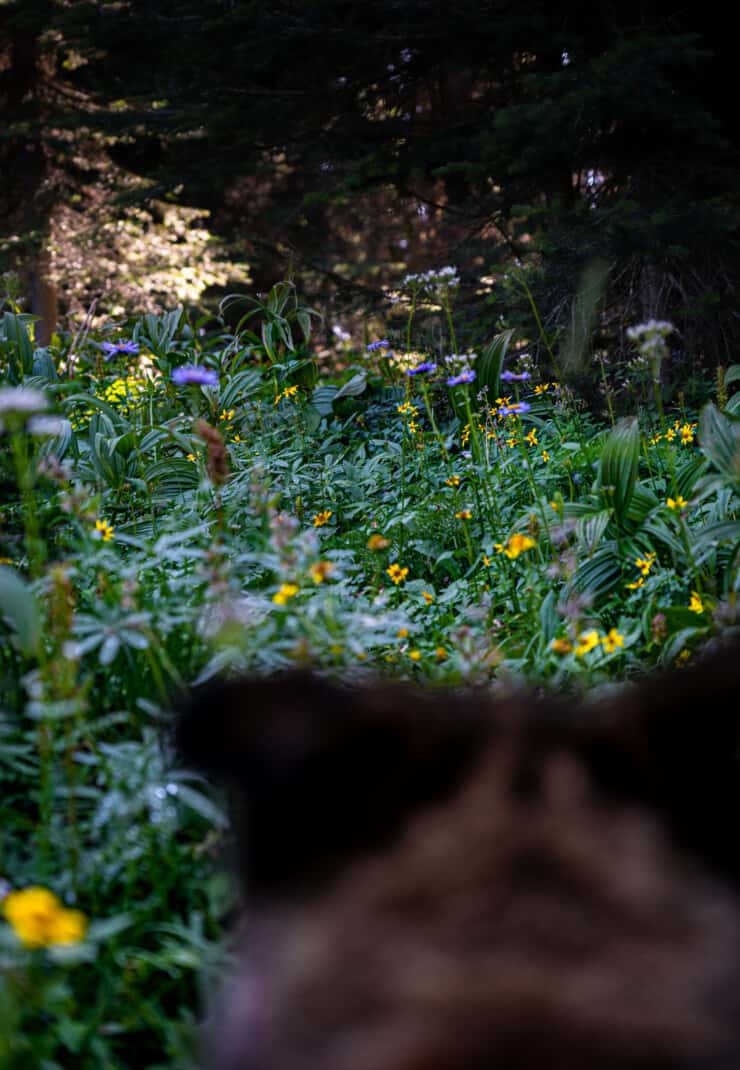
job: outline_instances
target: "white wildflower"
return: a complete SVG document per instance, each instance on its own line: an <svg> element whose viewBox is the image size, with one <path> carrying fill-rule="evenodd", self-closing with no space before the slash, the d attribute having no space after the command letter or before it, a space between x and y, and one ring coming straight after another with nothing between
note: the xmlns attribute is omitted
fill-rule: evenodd
<svg viewBox="0 0 740 1070"><path fill-rule="evenodd" d="M44 394L36 389L21 387L0 388L0 414L17 414L28 415L43 411L49 406Z"/></svg>
<svg viewBox="0 0 740 1070"><path fill-rule="evenodd" d="M34 415L29 420L27 424L27 429L30 434L37 436L58 436L64 433L70 426L69 421L59 417L47 415Z"/></svg>

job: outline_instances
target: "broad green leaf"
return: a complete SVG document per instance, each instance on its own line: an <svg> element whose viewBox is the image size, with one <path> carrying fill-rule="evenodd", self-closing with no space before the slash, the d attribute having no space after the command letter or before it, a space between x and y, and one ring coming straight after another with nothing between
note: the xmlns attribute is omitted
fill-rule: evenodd
<svg viewBox="0 0 740 1070"><path fill-rule="evenodd" d="M599 462L598 485L605 504L613 508L615 517L621 526L626 518L627 509L633 496L637 475L640 452L640 436L638 423L634 418L622 422L608 435L603 446Z"/></svg>
<svg viewBox="0 0 740 1070"><path fill-rule="evenodd" d="M497 334L485 348L476 361L476 387L479 391L487 387L487 396L491 403L500 393L500 376L505 358L514 334L514 329L512 328Z"/></svg>
<svg viewBox="0 0 740 1070"><path fill-rule="evenodd" d="M619 582L622 574L620 562L615 546L611 543L601 547L592 557L580 563L568 586L570 593L590 593L596 600L611 591Z"/></svg>
<svg viewBox="0 0 740 1070"><path fill-rule="evenodd" d="M366 388L366 373L363 371L355 375L338 390L333 399L338 400L344 397L358 396L364 392Z"/></svg>
<svg viewBox="0 0 740 1070"><path fill-rule="evenodd" d="M611 516L611 511L607 509L599 512L594 515L579 518L576 522L576 537L580 546L587 554L591 555L599 544L608 526Z"/></svg>
<svg viewBox="0 0 740 1070"><path fill-rule="evenodd" d="M0 613L15 632L18 644L24 654L31 655L37 650L41 629L39 609L34 595L29 586L14 569L0 564Z"/></svg>
<svg viewBox="0 0 740 1070"><path fill-rule="evenodd" d="M220 403L223 409L230 409L251 398L260 386L262 379L261 371L253 368L247 368L230 377L220 393Z"/></svg>
<svg viewBox="0 0 740 1070"><path fill-rule="evenodd" d="M740 483L740 426L722 413L711 401L702 410L700 418L700 446L702 451L720 473L735 484Z"/></svg>

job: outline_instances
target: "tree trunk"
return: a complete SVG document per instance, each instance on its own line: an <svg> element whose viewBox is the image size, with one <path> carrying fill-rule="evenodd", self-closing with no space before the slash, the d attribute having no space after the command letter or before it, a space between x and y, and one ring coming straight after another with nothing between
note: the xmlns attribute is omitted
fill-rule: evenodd
<svg viewBox="0 0 740 1070"><path fill-rule="evenodd" d="M48 247L44 246L40 251L35 264L30 271L31 313L38 317L34 329L34 337L36 345L45 346L49 344L57 325L58 309L58 296L56 284L51 274L51 259Z"/></svg>
<svg viewBox="0 0 740 1070"><path fill-rule="evenodd" d="M9 51L10 69L6 73L6 100L9 134L2 161L12 177L8 222L16 233L25 240L24 269L32 313L39 317L35 330L36 344L47 345L57 325L58 293L53 277L49 244L51 235L54 200L54 193L44 135L44 120L41 86L41 58L37 25L23 23L19 21L13 28Z"/></svg>

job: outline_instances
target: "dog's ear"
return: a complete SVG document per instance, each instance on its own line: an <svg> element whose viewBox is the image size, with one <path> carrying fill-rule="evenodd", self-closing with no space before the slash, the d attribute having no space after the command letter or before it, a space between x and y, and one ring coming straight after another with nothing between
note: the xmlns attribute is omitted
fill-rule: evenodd
<svg viewBox="0 0 740 1070"><path fill-rule="evenodd" d="M660 671L621 691L618 697L599 712L593 753L600 781L642 799L663 816L681 843L732 878L740 879L740 848L738 844L738 820L740 816L740 642L716 643L690 667Z"/></svg>
<svg viewBox="0 0 740 1070"><path fill-rule="evenodd" d="M235 788L239 861L250 892L296 893L333 875L352 855L387 841L414 808L443 797L459 782L490 728L484 712L473 703L416 692L383 683L344 688L307 673L290 673L280 677L214 683L196 693L177 721L176 742L183 759Z"/></svg>

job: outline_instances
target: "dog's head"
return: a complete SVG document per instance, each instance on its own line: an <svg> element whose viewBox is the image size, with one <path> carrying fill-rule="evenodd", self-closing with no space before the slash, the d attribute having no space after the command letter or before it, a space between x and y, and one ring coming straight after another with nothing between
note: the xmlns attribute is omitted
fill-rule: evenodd
<svg viewBox="0 0 740 1070"><path fill-rule="evenodd" d="M196 696L178 724L182 755L233 787L238 848L247 908L242 964L227 985L210 1035L210 1065L215 1070L479 1070L498 1064L508 1068L729 1070L740 1065L740 853L735 845L740 783L738 763L738 647L718 651L695 668L646 681L606 704L574 707L517 694L505 700L418 691L383 683L356 689L302 674L221 683Z"/></svg>

